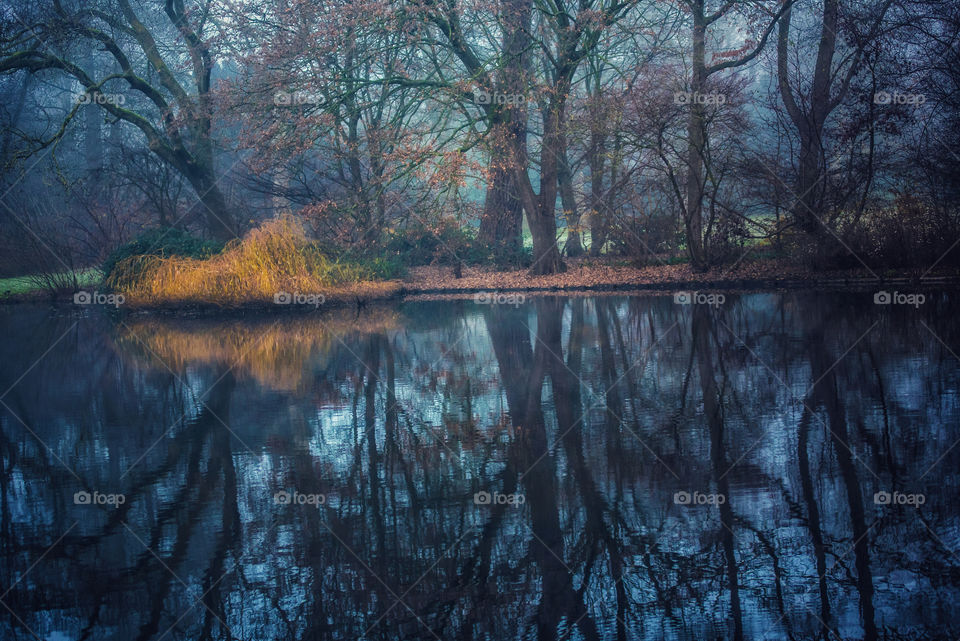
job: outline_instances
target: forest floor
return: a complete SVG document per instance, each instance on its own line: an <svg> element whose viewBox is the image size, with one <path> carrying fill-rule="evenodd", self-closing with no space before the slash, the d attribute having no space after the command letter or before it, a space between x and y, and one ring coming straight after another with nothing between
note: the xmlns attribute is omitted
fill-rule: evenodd
<svg viewBox="0 0 960 641"><path fill-rule="evenodd" d="M567 269L565 273L541 276L528 276L526 270L500 271L483 267L463 267L461 278L455 278L453 267L435 266L411 268L402 282L404 296L409 299L443 298L452 295L492 291L519 291L535 293L588 291L669 290L693 288L766 288L827 286L832 287L848 287L887 284L911 284L917 286L933 286L947 283L960 286L960 271L954 268L926 270L870 270L864 267L839 270L815 271L790 261L777 259L745 260L735 265L717 268L698 274L687 264L661 264L639 267L621 262L591 258L566 259Z"/></svg>

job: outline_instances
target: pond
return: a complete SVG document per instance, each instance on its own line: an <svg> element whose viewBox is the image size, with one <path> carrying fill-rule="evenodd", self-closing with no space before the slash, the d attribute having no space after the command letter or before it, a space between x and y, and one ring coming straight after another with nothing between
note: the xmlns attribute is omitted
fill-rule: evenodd
<svg viewBox="0 0 960 641"><path fill-rule="evenodd" d="M0 309L0 604L0 638L53 640L528 639L922 639L960 636L960 403L960 296L928 292L922 304L874 304L874 292L729 293L719 298L655 295L413 302L363 309L225 320L123 315L88 308L81 314L20 305Z"/></svg>

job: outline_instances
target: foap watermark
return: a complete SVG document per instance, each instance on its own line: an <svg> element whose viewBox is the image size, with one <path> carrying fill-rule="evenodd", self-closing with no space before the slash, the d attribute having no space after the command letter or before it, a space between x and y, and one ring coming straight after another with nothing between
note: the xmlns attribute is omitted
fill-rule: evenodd
<svg viewBox="0 0 960 641"><path fill-rule="evenodd" d="M874 493L874 504L879 505L905 505L915 507L925 504L926 500L925 495L921 493L909 494L896 491L892 492L884 491Z"/></svg>
<svg viewBox="0 0 960 641"><path fill-rule="evenodd" d="M116 507L124 504L126 499L124 494L104 494L97 491L91 493L84 490L80 490L74 494L73 501L75 505L85 505L108 506Z"/></svg>
<svg viewBox="0 0 960 641"><path fill-rule="evenodd" d="M920 106L926 102L926 98L924 94L903 93L896 91L891 92L885 91L881 91L874 94L873 102L878 105L899 105Z"/></svg>
<svg viewBox="0 0 960 641"><path fill-rule="evenodd" d="M291 293L284 291L274 293L274 304L281 305L311 305L316 308L325 303L325 296L322 294L306 294L298 292Z"/></svg>
<svg viewBox="0 0 960 641"><path fill-rule="evenodd" d="M108 305L118 307L126 302L124 294L107 294L96 291L91 292L83 291L79 291L74 293L73 300L74 304L81 305Z"/></svg>
<svg viewBox="0 0 960 641"><path fill-rule="evenodd" d="M682 291L674 293L674 303L682 305L709 305L715 307L719 307L725 303L725 295L721 293L709 293L694 291Z"/></svg>
<svg viewBox="0 0 960 641"><path fill-rule="evenodd" d="M482 292L477 292L473 298L475 303L485 305L511 305L517 308L526 301L526 296L521 293Z"/></svg>
<svg viewBox="0 0 960 641"><path fill-rule="evenodd" d="M688 105L692 104L705 105L722 105L726 103L726 95L714 92L708 93L690 92L678 91L674 93L674 103L678 105Z"/></svg>
<svg viewBox="0 0 960 641"><path fill-rule="evenodd" d="M274 494L274 504L279 505L302 505L319 506L326 504L326 496L322 494L299 493L296 489L292 493L285 490L282 490Z"/></svg>
<svg viewBox="0 0 960 641"><path fill-rule="evenodd" d="M892 292L884 291L879 291L874 294L874 304L879 305L910 305L917 308L925 303L925 295L916 293L909 294L896 291Z"/></svg>
<svg viewBox="0 0 960 641"><path fill-rule="evenodd" d="M121 106L125 104L126 100L124 94L108 93L104 93L97 91L89 91L81 93L75 95L76 102L81 105L88 105L92 104L99 105L108 105Z"/></svg>
<svg viewBox="0 0 960 641"><path fill-rule="evenodd" d="M473 500L474 504L479 506L494 505L502 505L519 506L525 504L525 495L516 493L512 494L505 494L494 491L493 493L482 491L478 491L473 496Z"/></svg>
<svg viewBox="0 0 960 641"><path fill-rule="evenodd" d="M490 92L481 87L476 87L472 89L473 100L476 104L483 105L503 105L510 106L521 105L531 100L527 95L520 93L508 93Z"/></svg>
<svg viewBox="0 0 960 641"><path fill-rule="evenodd" d="M726 503L726 496L723 494L702 493L698 491L690 492L681 490L674 493L673 498L673 504L687 506L707 505L716 506Z"/></svg>
<svg viewBox="0 0 960 641"><path fill-rule="evenodd" d="M316 105L322 103L322 97L320 93L299 90L294 92L280 91L276 92L273 97L273 101L276 106Z"/></svg>

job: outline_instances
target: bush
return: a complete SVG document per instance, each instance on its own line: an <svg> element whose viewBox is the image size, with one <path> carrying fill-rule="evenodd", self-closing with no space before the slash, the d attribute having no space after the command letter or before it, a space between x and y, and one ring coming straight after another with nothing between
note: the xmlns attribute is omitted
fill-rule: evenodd
<svg viewBox="0 0 960 641"><path fill-rule="evenodd" d="M102 267L103 273L109 276L118 262L133 256L144 256L169 257L176 256L200 259L206 259L220 253L224 248L224 244L220 242L198 238L181 229L175 228L157 228L143 233L133 240L114 249L105 260Z"/></svg>
<svg viewBox="0 0 960 641"><path fill-rule="evenodd" d="M383 252L390 256L398 258L404 265L417 266L432 264L452 265L459 260L468 263L479 263L485 259L484 252L479 248L472 230L462 228L451 221L442 221L430 229L423 225L416 225L388 235L383 244Z"/></svg>
<svg viewBox="0 0 960 641"><path fill-rule="evenodd" d="M657 212L650 214L618 218L613 223L610 235L610 241L615 252L649 264L658 264L661 256L674 254L680 250L684 239L682 227L675 212Z"/></svg>
<svg viewBox="0 0 960 641"><path fill-rule="evenodd" d="M393 256L380 256L370 259L359 259L352 261L348 258L342 258L343 262L353 263L355 268L364 275L364 278L370 280L387 280L396 279L402 277L405 271L405 267L399 257Z"/></svg>
<svg viewBox="0 0 960 641"><path fill-rule="evenodd" d="M319 245L308 240L299 221L291 217L281 217L267 222L247 234L242 240L230 242L222 252L205 258L183 256L133 255L117 261L106 280L108 286L126 295L129 300L142 303L202 302L221 304L233 304L253 302L272 302L278 292L313 294L333 293L349 284L381 277L396 267L388 261L366 261L332 260L321 250Z"/></svg>
<svg viewBox="0 0 960 641"><path fill-rule="evenodd" d="M860 221L841 230L852 250L876 267L929 267L938 260L945 259L941 264L957 263L957 254L944 256L954 244L958 236L958 225L945 213L910 197L900 197L891 206L866 212Z"/></svg>
<svg viewBox="0 0 960 641"><path fill-rule="evenodd" d="M728 215L719 215L713 222L713 227L707 240L706 245L709 262L713 265L722 265L738 260L743 254L745 244L748 237L745 221L741 218Z"/></svg>
<svg viewBox="0 0 960 641"><path fill-rule="evenodd" d="M941 266L956 265L960 260L960 251L950 251L960 236L960 225L944 211L938 211L914 198L901 196L887 206L867 210L858 218L840 218L834 233L825 232L822 239L806 236L793 238L788 250L791 254L810 267L818 269L861 268L863 262L875 269L920 267L927 268L936 263Z"/></svg>
<svg viewBox="0 0 960 641"><path fill-rule="evenodd" d="M470 263L480 263L485 262L493 264L501 268L522 268L529 267L533 262L533 254L532 247L528 247L522 246L516 249L504 249L502 248L498 251L493 251L488 247L476 244L473 250L470 254L471 258Z"/></svg>

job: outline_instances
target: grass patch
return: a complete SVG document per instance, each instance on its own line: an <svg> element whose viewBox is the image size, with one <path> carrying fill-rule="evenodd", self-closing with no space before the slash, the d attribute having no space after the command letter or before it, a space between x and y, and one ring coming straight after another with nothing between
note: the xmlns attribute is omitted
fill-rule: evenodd
<svg viewBox="0 0 960 641"><path fill-rule="evenodd" d="M31 293L39 289L31 276L16 277L0 279L0 297L7 297Z"/></svg>
<svg viewBox="0 0 960 641"><path fill-rule="evenodd" d="M100 269L92 267L73 271L47 275L38 274L0 279L0 299L17 296L35 294L50 290L50 283L69 283L76 282L77 286L82 287L96 286L103 280L103 273Z"/></svg>
<svg viewBox="0 0 960 641"><path fill-rule="evenodd" d="M322 294L329 299L348 295L358 283L380 279L391 270L389 266L332 259L323 253L316 244L308 240L301 224L291 217L282 217L267 222L247 234L242 240L229 243L222 251L205 258L182 256L134 255L118 260L105 281L115 291L124 294L129 304L161 305L191 303L202 303L230 306L253 303L272 303L279 292L306 294Z"/></svg>

